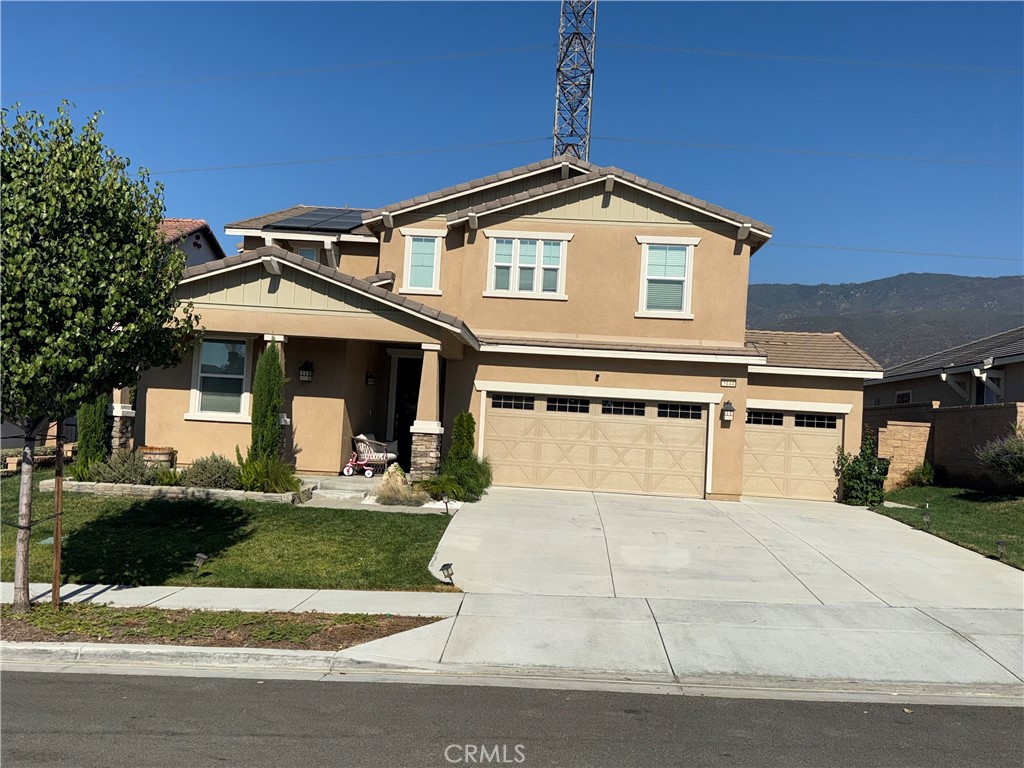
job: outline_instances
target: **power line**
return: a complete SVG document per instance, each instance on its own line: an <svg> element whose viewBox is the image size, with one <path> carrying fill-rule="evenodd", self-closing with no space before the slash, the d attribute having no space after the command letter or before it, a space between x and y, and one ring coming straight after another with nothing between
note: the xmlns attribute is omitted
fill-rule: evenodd
<svg viewBox="0 0 1024 768"><path fill-rule="evenodd" d="M902 156L793 148L701 143L670 140L640 139L621 137L596 136L592 138L604 141L688 147L700 149L806 155L888 161L993 167L1024 168L1024 163L993 162L950 158L935 158L911 156Z"/></svg>
<svg viewBox="0 0 1024 768"><path fill-rule="evenodd" d="M412 65L518 53L540 50L550 50L554 48L554 44L540 44L515 48L482 50L448 54L417 58L383 60L349 64L326 67L227 74L199 78L167 80L137 83L111 84L39 91L22 92L4 95L7 98L121 90L129 90L192 85L253 79L294 77L298 76L351 71L381 67Z"/></svg>
<svg viewBox="0 0 1024 768"><path fill-rule="evenodd" d="M934 257L997 261L1006 261L1024 264L1024 259L1020 258L941 252L932 252L896 249L873 248L820 244L793 243L769 241L774 247L782 247L873 253L896 255L929 256Z"/></svg>
<svg viewBox="0 0 1024 768"><path fill-rule="evenodd" d="M890 62L763 53L743 51L726 51L692 48L661 47L641 45L619 44L603 44L602 48L721 57L726 57L810 63L865 66L884 68L898 68L941 71L950 71L993 74L1021 74L1022 69L941 64Z"/></svg>
<svg viewBox="0 0 1024 768"><path fill-rule="evenodd" d="M386 152L297 160L238 164L152 171L153 175L179 174L244 169L318 164L368 159L375 159L449 152L537 142L550 142L550 136L546 135L539 137L498 141L493 142Z"/></svg>

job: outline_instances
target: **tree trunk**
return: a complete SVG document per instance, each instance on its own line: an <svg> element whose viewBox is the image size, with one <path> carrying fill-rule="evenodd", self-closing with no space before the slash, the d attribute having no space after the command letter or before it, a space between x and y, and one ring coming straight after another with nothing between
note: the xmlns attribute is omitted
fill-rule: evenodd
<svg viewBox="0 0 1024 768"><path fill-rule="evenodd" d="M32 477L34 465L34 452L36 436L36 429L26 430L22 459L18 520L15 555L13 611L18 612L27 612L30 608L29 573L29 555L32 491Z"/></svg>

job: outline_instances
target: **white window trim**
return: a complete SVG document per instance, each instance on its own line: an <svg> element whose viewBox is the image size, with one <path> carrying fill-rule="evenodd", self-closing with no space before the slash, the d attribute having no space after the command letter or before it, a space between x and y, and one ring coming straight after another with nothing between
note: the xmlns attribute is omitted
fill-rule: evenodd
<svg viewBox="0 0 1024 768"><path fill-rule="evenodd" d="M205 341L244 341L246 345L246 353L241 400L241 412L236 414L215 412L204 412L200 410L201 394L199 387L202 348L202 341L195 345L193 353L193 365L189 411L182 417L187 421L200 421L234 423L251 423L251 384L253 337L228 333L214 333Z"/></svg>
<svg viewBox="0 0 1024 768"><path fill-rule="evenodd" d="M695 251L701 240L699 237L684 237L653 235L636 235L636 240L642 247L641 270L638 311L633 316L639 318L693 320L692 301L693 268ZM681 311L657 311L647 310L648 266L649 245L676 245L685 246L689 249L686 255L686 269L683 279L683 303Z"/></svg>
<svg viewBox="0 0 1024 768"><path fill-rule="evenodd" d="M398 230L405 240L403 287L398 290L399 294L422 295L442 295L440 288L441 243L447 235L447 231L404 227ZM431 287L426 288L410 286L412 242L415 237L434 239L434 266Z"/></svg>
<svg viewBox="0 0 1024 768"><path fill-rule="evenodd" d="M907 389L905 390L899 390L895 392L894 399L894 404L912 404L912 390ZM899 396L905 394L909 397L907 403L899 403Z"/></svg>
<svg viewBox="0 0 1024 768"><path fill-rule="evenodd" d="M489 241L488 256L488 271L486 289L481 296L488 298L538 299L545 300L567 301L568 297L565 291L565 283L567 268L567 243L573 238L573 233L524 232L497 230L485 230L484 232ZM523 291L519 289L519 257L520 243L522 239L535 240L538 244L535 267L535 284L539 290L543 285L543 243L546 240L560 243L560 261L558 273L558 287L555 293L544 292L541 290ZM513 250L510 279L510 288L506 291L496 289L494 284L496 267L495 261L496 239L513 239Z"/></svg>

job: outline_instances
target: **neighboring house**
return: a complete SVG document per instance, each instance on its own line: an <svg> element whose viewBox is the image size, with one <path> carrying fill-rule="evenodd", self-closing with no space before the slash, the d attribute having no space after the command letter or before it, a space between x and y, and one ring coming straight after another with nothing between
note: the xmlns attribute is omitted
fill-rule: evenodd
<svg viewBox="0 0 1024 768"><path fill-rule="evenodd" d="M980 446L1024 427L1024 326L889 368L881 380L865 382L864 431L877 435L879 455L891 460L886 486L895 487L925 461L940 469L948 482L991 490L1007 488L1005 478L998 477L981 464L975 453Z"/></svg>
<svg viewBox="0 0 1024 768"><path fill-rule="evenodd" d="M212 452L230 456L249 445L251 380L255 357L272 339L282 343L287 377L284 420L298 472L336 475L349 457L352 436L364 432L399 441L400 461L420 477L435 470L455 413L468 410L476 417L478 454L491 460L497 485L736 499L742 494L817 499L833 499L835 449L858 450L861 432L863 380L881 376L877 363L840 335L746 331L745 312L750 257L772 237L769 225L619 170L559 156L373 210L300 206L233 223L225 233L243 238L242 253L186 269L178 296L193 303L206 331L192 358L174 369L148 371L140 384L135 431L140 442L175 447L183 465Z"/></svg>
<svg viewBox="0 0 1024 768"><path fill-rule="evenodd" d="M1019 327L886 369L883 379L865 382L865 401L871 405L880 406L919 403L936 403L941 407L989 404L1024 401L1024 327Z"/></svg>
<svg viewBox="0 0 1024 768"><path fill-rule="evenodd" d="M187 267L195 266L210 261L223 259L226 255L213 232L205 220L194 219L168 218L161 221L160 230L165 236L168 242L176 242L181 250L187 254Z"/></svg>

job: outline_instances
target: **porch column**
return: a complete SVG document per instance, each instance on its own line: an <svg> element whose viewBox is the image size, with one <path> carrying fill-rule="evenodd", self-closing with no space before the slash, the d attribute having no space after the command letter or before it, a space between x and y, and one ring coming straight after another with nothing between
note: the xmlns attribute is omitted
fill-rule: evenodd
<svg viewBox="0 0 1024 768"><path fill-rule="evenodd" d="M423 361L417 406L416 419L410 430L412 434L412 445L410 475L416 481L436 474L440 463L441 437L444 431L439 420L440 406L440 344L423 344Z"/></svg>
<svg viewBox="0 0 1024 768"><path fill-rule="evenodd" d="M111 437L112 450L132 450L134 442L134 422L136 414L131 398L131 387L114 388L111 409L112 420Z"/></svg>

